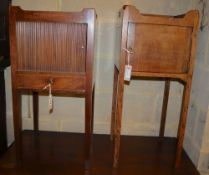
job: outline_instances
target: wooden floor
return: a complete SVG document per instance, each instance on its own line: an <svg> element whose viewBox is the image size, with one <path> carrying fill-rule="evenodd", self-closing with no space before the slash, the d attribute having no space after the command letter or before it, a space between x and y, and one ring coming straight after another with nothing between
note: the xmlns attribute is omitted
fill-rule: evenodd
<svg viewBox="0 0 209 175"><path fill-rule="evenodd" d="M199 175L195 168L185 153L183 155L183 159L181 167L176 171L173 167L174 163L176 139L168 138L160 139L153 137L144 137L122 136L122 143L119 166L118 169L112 169L112 145L108 135L94 135L93 146L92 167L90 171L84 171L83 150L83 134L62 133L48 132L40 132L38 137L31 131L23 131L23 164L18 169L15 165L15 146L13 145L5 155L0 160L0 175L80 175L84 174L97 175Z"/></svg>

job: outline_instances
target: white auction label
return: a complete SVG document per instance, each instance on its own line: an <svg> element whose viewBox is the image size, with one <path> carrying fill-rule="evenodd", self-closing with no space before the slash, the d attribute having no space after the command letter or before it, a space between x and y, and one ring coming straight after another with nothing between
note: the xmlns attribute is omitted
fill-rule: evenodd
<svg viewBox="0 0 209 175"><path fill-rule="evenodd" d="M130 81L131 77L132 67L131 65L125 65L125 69L124 80L126 81Z"/></svg>

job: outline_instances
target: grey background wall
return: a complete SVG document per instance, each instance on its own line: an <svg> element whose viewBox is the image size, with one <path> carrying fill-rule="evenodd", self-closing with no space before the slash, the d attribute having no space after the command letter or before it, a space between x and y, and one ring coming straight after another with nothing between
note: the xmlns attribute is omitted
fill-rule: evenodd
<svg viewBox="0 0 209 175"><path fill-rule="evenodd" d="M84 8L91 7L96 9L98 15L96 35L95 56L97 69L96 74L95 118L94 127L94 133L109 134L110 126L113 73L113 68L114 58L119 57L120 43L120 34L121 24L118 20L118 12L124 4L133 4L143 13L149 13L167 15L175 15L184 13L191 9L199 8L202 12L202 3L197 0L172 0L174 1L160 0L156 1L150 0L119 0L115 1L109 0L79 0L75 1L71 0L14 0L12 5L20 5L23 9L38 10L75 11L79 11ZM209 126L209 122L207 122L208 102L207 98L209 83L207 84L209 69L209 58L207 55L209 47L208 41L209 37L207 26L200 34L198 47L197 62L194 75L194 79L190 109L190 114L188 118L185 147L189 155L195 164L203 173L207 173L207 166L209 166L209 142L206 125ZM148 135L157 136L159 131L160 117L162 104L164 81L152 81L139 80L131 81L130 85L125 87L125 93L122 130L122 134L131 135ZM84 132L84 99L80 98L54 97L54 112L49 115L47 107L47 97L40 97L40 130L75 132ZM182 93L183 88L178 82L172 82L168 111L168 116L166 124L166 136L175 137L177 133ZM5 72L7 95L7 112L8 138L10 143L14 140L13 133L12 111L11 92L10 67ZM32 99L30 95L24 95L22 99L23 103L22 111L23 115L23 129L32 129ZM206 14L205 23L209 20L209 14Z"/></svg>
<svg viewBox="0 0 209 175"><path fill-rule="evenodd" d="M209 174L209 107L209 49L209 0L196 0L194 5L200 12L202 19L200 26L201 29L198 36L197 55L193 80L192 93L190 103L190 108L187 126L186 134L185 147L191 158L202 174L207 175Z"/></svg>

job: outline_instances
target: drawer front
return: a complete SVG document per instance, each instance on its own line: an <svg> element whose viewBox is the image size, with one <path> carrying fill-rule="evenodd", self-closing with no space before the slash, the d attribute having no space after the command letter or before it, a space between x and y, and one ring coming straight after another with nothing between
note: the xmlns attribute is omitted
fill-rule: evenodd
<svg viewBox="0 0 209 175"><path fill-rule="evenodd" d="M151 72L168 73L187 73L190 59L191 41L192 28L186 27L172 26L148 24L143 24L129 23L128 30L128 35L127 48L133 51L130 61L133 67L133 71Z"/></svg>
<svg viewBox="0 0 209 175"><path fill-rule="evenodd" d="M52 91L60 92L58 91L65 92L74 92L81 93L85 92L85 75L61 75L51 74L23 73L17 73L14 78L13 76L13 81L15 84L15 88L20 89L27 89L32 90L43 91L45 86L51 83Z"/></svg>

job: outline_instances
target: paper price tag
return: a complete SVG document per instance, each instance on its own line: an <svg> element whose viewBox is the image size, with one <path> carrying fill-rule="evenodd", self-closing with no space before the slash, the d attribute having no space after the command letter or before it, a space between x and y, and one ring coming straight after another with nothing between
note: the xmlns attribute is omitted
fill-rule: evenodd
<svg viewBox="0 0 209 175"><path fill-rule="evenodd" d="M49 93L48 102L48 106L49 112L50 114L53 110L53 97L51 92L52 90L51 91L52 86L51 88L51 83L50 83L43 88L44 89L49 89Z"/></svg>
<svg viewBox="0 0 209 175"><path fill-rule="evenodd" d="M124 80L126 81L130 81L131 77L132 67L131 65L125 65L125 69Z"/></svg>
<svg viewBox="0 0 209 175"><path fill-rule="evenodd" d="M53 108L53 99L52 94L49 94L49 103L48 101L49 112L52 112Z"/></svg>

